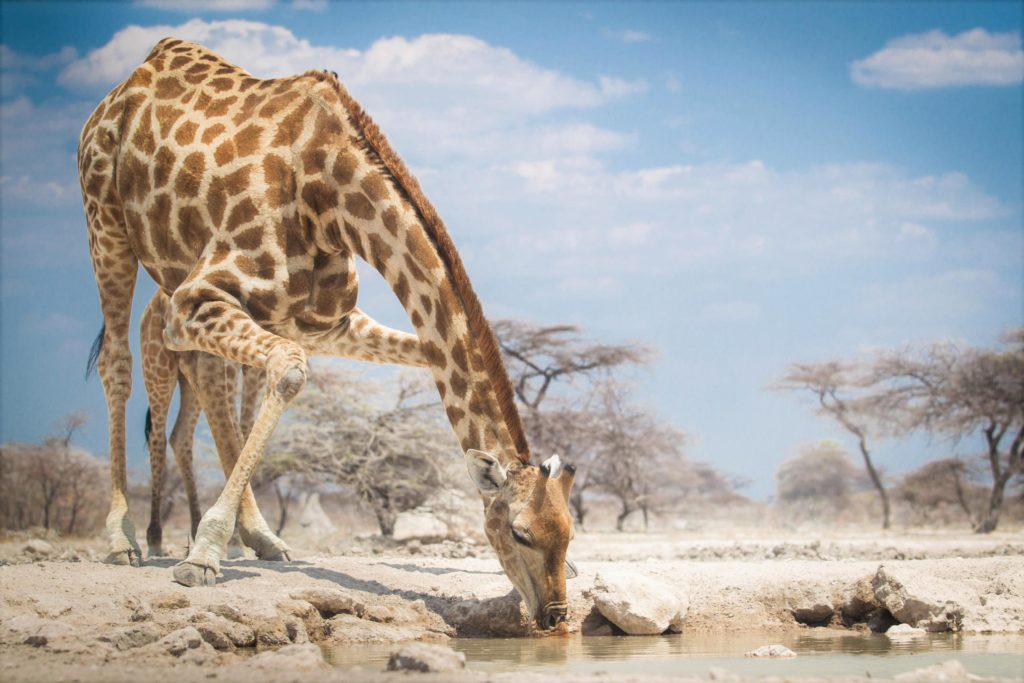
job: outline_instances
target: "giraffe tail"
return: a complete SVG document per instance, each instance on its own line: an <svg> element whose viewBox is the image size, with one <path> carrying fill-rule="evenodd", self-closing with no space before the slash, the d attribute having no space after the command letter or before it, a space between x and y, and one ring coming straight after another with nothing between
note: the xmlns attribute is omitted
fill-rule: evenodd
<svg viewBox="0 0 1024 683"><path fill-rule="evenodd" d="M85 374L85 379L88 380L92 373L96 370L100 355L102 350L106 326L105 321L91 347L88 358Z"/></svg>
<svg viewBox="0 0 1024 683"><path fill-rule="evenodd" d="M147 409L145 417L144 434L146 445L147 451L149 450L150 436L152 432L152 416L151 407L147 405Z"/></svg>

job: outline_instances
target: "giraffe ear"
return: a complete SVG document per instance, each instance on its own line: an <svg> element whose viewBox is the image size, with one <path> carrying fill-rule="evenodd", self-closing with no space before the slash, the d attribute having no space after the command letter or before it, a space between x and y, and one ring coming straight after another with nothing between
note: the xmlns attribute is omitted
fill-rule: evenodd
<svg viewBox="0 0 1024 683"><path fill-rule="evenodd" d="M495 457L485 452L470 448L465 455L468 472L481 493L490 494L496 493L506 479L506 470Z"/></svg>
<svg viewBox="0 0 1024 683"><path fill-rule="evenodd" d="M572 579L578 577L578 570L575 564L572 560L567 557L565 561L566 579Z"/></svg>

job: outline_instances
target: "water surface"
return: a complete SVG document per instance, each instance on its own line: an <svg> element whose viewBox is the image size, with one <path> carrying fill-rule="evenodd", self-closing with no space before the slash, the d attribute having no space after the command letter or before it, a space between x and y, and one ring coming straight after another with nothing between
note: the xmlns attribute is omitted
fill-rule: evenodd
<svg viewBox="0 0 1024 683"><path fill-rule="evenodd" d="M880 634L822 630L792 633L682 634L669 636L631 637L626 636L481 639L460 638L448 641L448 645L466 654L467 668L485 672L518 671L555 674L568 672L706 676L713 667L744 675L786 676L811 676L868 675L874 677L889 677L956 658L973 675L1024 678L1024 635L997 635L919 634L892 637ZM384 669L390 653L401 646L395 644L340 645L324 650L328 661L338 668ZM743 654L760 646L781 643L798 654L796 659L746 659Z"/></svg>

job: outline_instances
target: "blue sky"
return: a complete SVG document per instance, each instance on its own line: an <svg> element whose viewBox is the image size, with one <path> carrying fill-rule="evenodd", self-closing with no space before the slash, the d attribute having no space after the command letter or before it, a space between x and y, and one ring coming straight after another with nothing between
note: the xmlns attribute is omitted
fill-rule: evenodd
<svg viewBox="0 0 1024 683"><path fill-rule="evenodd" d="M1 4L0 234L0 441L40 439L67 412L84 409L94 418L81 434L81 446L105 453L105 410L98 381L82 382L85 357L100 320L74 166L77 132L97 101L138 64L158 38L171 34L206 44L258 76L272 77L314 68L333 68L388 134L446 220L490 316L579 324L604 341L643 340L659 351L656 363L639 377L638 397L691 436L690 455L752 480L748 493L770 495L776 466L808 442L844 436L797 397L765 390L790 362L868 353L872 348L945 339L990 346L1006 328L1024 323L1024 231L1023 224L1021 3L465 3L207 2ZM894 474L945 454L950 446L916 441L880 444L882 467ZM394 298L366 273L360 306L392 325L409 327ZM138 372L128 418L131 463L142 466L144 393ZM154 290L143 273L135 300L139 311Z"/></svg>

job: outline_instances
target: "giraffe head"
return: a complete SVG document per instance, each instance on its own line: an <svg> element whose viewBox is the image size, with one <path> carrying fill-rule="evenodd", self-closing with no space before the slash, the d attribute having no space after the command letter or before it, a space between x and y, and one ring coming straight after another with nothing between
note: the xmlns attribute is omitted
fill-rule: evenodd
<svg viewBox="0 0 1024 683"><path fill-rule="evenodd" d="M505 467L494 456L471 448L465 455L470 474L484 498L485 508L485 532L507 575L526 603L531 617L541 630L548 630L567 620L566 579L576 576L575 566L567 559L567 549L574 532L568 501L575 474L574 466L563 466L556 454L539 467L515 462Z"/></svg>

